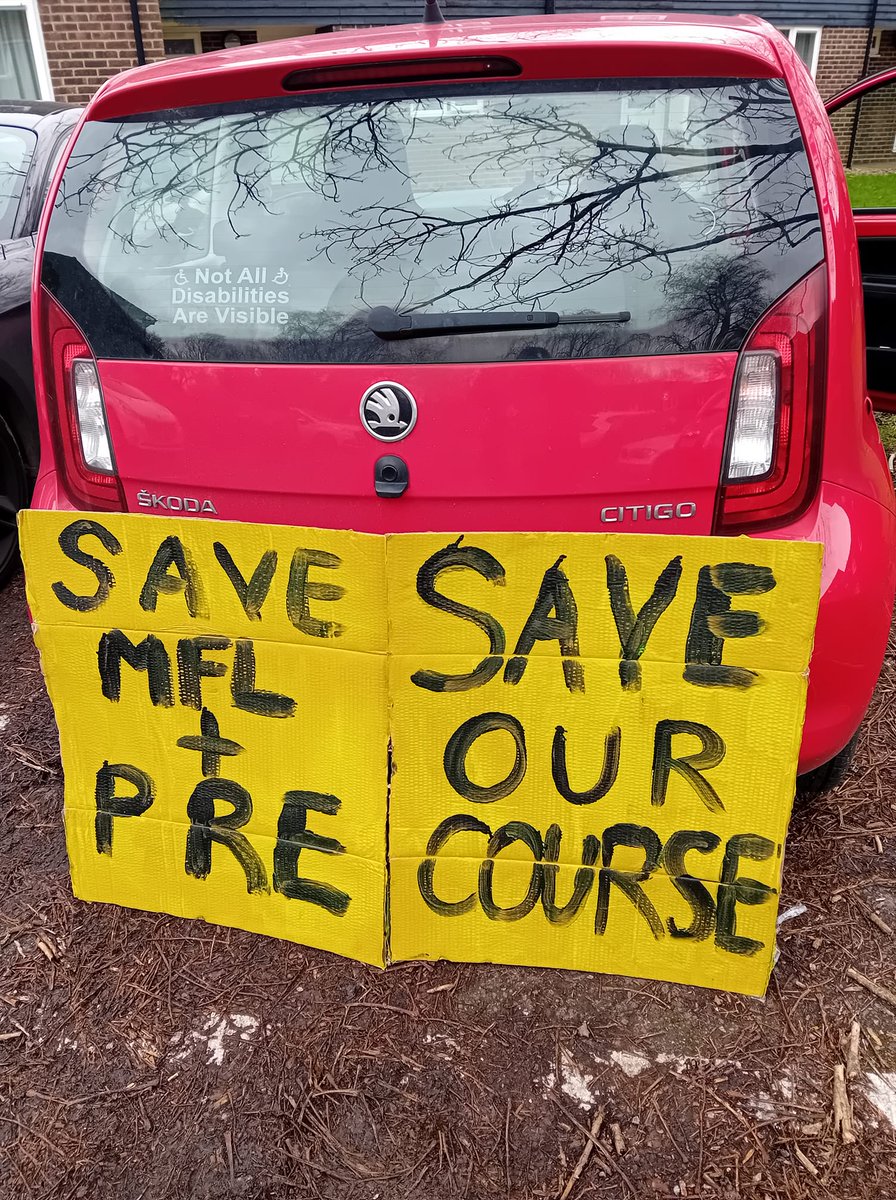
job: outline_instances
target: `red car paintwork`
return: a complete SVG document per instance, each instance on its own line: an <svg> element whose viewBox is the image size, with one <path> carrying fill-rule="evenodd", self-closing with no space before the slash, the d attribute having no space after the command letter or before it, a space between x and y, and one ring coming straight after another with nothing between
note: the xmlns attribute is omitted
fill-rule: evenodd
<svg viewBox="0 0 896 1200"><path fill-rule="evenodd" d="M413 437L402 443L412 486L399 503L372 496L372 465L384 448L364 434L357 417L361 392L384 376L382 366L288 366L101 361L99 369L126 506L139 512L138 493L211 498L223 517L376 530L598 529L708 534L712 525L736 354L580 361L392 367L390 371L424 401ZM866 388L862 296L855 228L843 171L828 117L812 81L790 44L766 23L752 18L710 19L642 14L474 21L317 36L138 69L104 84L85 116L109 118L168 107L279 95L286 71L351 62L478 53L513 55L527 78L685 76L784 77L790 90L809 155L822 223L828 282L828 374L821 484L811 506L800 519L761 536L817 540L825 545L824 572L800 768L804 772L830 759L850 740L867 708L883 659L896 587L896 505ZM54 459L38 292L33 306L43 458L34 506L71 509ZM647 522L640 506L670 499L696 503L696 516ZM600 526L598 514L603 506L624 507L623 520ZM46 231L46 215L39 239L38 270Z"/></svg>
<svg viewBox="0 0 896 1200"><path fill-rule="evenodd" d="M415 365L390 368L413 394L424 398L413 435L398 448L410 467L411 487L399 503L372 495L373 465L386 447L370 438L358 420L358 397L384 374L382 365L267 365L219 364L196 371L194 364L104 362L99 366L104 393L117 401L109 407L109 423L125 495L132 497L151 480L155 492L202 494L228 515L237 507L242 519L291 523L299 512L309 524L377 532L419 530L493 530L497 523L527 530L593 530L598 509L613 502L629 507L615 528L642 531L649 526L645 513L629 510L671 495L696 510L696 515L652 522L665 531L709 533L736 354L565 362L558 378L557 362ZM227 397L227 433L215 441L215 460L191 456L186 447L207 445L209 427L220 421L222 395ZM562 423L549 420L558 386L576 398ZM246 449L258 444L295 446L295 452L258 458ZM601 452L609 440L615 446L613 459ZM701 396L700 412L692 412L694 392ZM689 427L682 428L682 412L689 412Z"/></svg>

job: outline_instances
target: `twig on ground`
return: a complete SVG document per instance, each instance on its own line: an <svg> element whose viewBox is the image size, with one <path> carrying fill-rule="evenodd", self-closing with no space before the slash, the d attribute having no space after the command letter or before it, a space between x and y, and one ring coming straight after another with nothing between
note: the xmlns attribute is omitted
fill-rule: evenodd
<svg viewBox="0 0 896 1200"><path fill-rule="evenodd" d="M865 916L878 928L884 933L889 936L893 936L894 932L893 928L881 917L877 914L871 906L863 901L859 901L859 905Z"/></svg>
<svg viewBox="0 0 896 1200"><path fill-rule="evenodd" d="M156 1088L160 1082L159 1078L138 1084L132 1084L119 1088L106 1090L70 1098L52 1096L34 1089L28 1089L26 1093L27 1097L35 1097L56 1103L65 1107L114 1096L125 1096L141 1093Z"/></svg>
<svg viewBox="0 0 896 1200"><path fill-rule="evenodd" d="M567 1200L579 1178L582 1174L588 1162L597 1143L596 1139L600 1132L604 1117L604 1107L599 1107L593 1119L591 1126L587 1134L582 1151L570 1177L560 1195L559 1200Z"/></svg>
<svg viewBox="0 0 896 1200"><path fill-rule="evenodd" d="M846 1062L846 1078L851 1079L858 1074L861 1028L859 1021L852 1021L847 1045Z"/></svg>
<svg viewBox="0 0 896 1200"><path fill-rule="evenodd" d="M624 1138L621 1131L621 1128L618 1122L612 1122L609 1127L614 1147L618 1156L624 1155L626 1148Z"/></svg>
<svg viewBox="0 0 896 1200"><path fill-rule="evenodd" d="M845 1065L837 1063L834 1068L833 1083L833 1121L835 1134L839 1135L844 1144L851 1144L857 1141L852 1127L851 1108L845 1080Z"/></svg>
<svg viewBox="0 0 896 1200"><path fill-rule="evenodd" d="M511 1100L508 1095L506 1109L504 1131L504 1154L505 1182L507 1194L510 1197L511 1190L510 1167L510 1153L509 1130L511 1111Z"/></svg>
<svg viewBox="0 0 896 1200"><path fill-rule="evenodd" d="M651 1102L658 1117L665 1130L671 1144L682 1161L686 1163L687 1159L684 1153L673 1136L669 1127L656 1101L655 1097L651 1097Z"/></svg>
<svg viewBox="0 0 896 1200"><path fill-rule="evenodd" d="M229 1129L224 1131L224 1138L228 1169L231 1186L233 1186L236 1182L234 1163L234 1158L232 1133Z"/></svg>
<svg viewBox="0 0 896 1200"><path fill-rule="evenodd" d="M819 1175L819 1170L798 1146L795 1146L795 1154L798 1160L814 1178Z"/></svg>
<svg viewBox="0 0 896 1200"><path fill-rule="evenodd" d="M849 977L896 1010L896 994L884 986L878 983L849 966L846 972Z"/></svg>
<svg viewBox="0 0 896 1200"><path fill-rule="evenodd" d="M37 762L26 753L22 747L9 743L5 746L5 749L26 765L35 770L51 775L56 774L55 770L41 763Z"/></svg>

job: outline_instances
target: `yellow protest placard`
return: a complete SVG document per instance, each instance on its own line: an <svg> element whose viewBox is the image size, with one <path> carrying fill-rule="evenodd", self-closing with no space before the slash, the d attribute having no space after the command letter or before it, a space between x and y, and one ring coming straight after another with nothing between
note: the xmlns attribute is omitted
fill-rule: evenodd
<svg viewBox="0 0 896 1200"><path fill-rule="evenodd" d="M109 514L27 513L20 522L29 601L60 731L66 782L66 828L75 891L83 897L207 919L288 938L371 962L423 957L542 965L642 975L751 993L764 992L771 963L784 842L793 793L820 576L821 546L768 540L584 534L366 535L334 531Z"/></svg>
<svg viewBox="0 0 896 1200"><path fill-rule="evenodd" d="M793 794L818 593L821 546L768 541L609 535L473 535L459 543L436 534L390 538L388 556L393 754L397 765L390 796L391 950L395 959L436 957L609 971L763 993L771 966L783 847Z"/></svg>
<svg viewBox="0 0 896 1200"><path fill-rule="evenodd" d="M130 516L28 512L20 518L28 595L44 670L59 725L65 780L66 834L75 892L79 896L247 928L382 965L385 892L385 784L387 732L386 613L382 539L348 533Z"/></svg>

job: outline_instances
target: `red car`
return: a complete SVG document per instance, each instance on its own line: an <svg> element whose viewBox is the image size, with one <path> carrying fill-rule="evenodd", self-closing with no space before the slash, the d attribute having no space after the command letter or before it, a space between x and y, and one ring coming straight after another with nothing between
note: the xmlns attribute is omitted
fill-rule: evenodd
<svg viewBox="0 0 896 1200"><path fill-rule="evenodd" d="M46 508L171 513L370 530L589 530L739 535L822 541L827 550L800 768L815 791L839 777L881 669L896 585L894 494L868 395L857 235L836 140L812 80L787 39L757 18L706 19L648 14L456 22L309 37L138 69L108 81L87 108L40 233L33 308L42 458L34 505ZM884 341L875 360L877 400L895 390ZM869 241L896 237L896 217L882 216L860 230ZM873 259L893 273L892 248Z"/></svg>

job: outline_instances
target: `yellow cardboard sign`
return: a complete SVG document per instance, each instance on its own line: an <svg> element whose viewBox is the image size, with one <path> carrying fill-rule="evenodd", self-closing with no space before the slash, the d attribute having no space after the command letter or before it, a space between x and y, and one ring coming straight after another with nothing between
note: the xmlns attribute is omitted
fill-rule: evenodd
<svg viewBox="0 0 896 1200"><path fill-rule="evenodd" d="M75 891L80 897L193 916L294 940L374 963L424 957L566 967L654 977L756 994L764 991L771 964L784 841L793 792L820 578L821 546L772 540L587 534L362 535L349 532L124 515L29 512L20 518L28 597L60 732L66 780L66 830Z"/></svg>
<svg viewBox="0 0 896 1200"><path fill-rule="evenodd" d="M380 539L349 533L126 516L28 512L20 518L28 594L44 671L58 723L65 776L65 823L74 889L78 897L194 917L297 941L382 965L386 870L385 777L388 730L384 556Z"/></svg>

